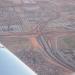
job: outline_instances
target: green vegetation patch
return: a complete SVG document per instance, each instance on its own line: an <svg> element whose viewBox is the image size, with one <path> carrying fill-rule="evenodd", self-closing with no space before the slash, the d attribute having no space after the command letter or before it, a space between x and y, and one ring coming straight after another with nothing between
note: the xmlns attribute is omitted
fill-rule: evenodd
<svg viewBox="0 0 75 75"><path fill-rule="evenodd" d="M75 37L66 37L61 41L65 41L63 42L65 43L71 48L75 48Z"/></svg>

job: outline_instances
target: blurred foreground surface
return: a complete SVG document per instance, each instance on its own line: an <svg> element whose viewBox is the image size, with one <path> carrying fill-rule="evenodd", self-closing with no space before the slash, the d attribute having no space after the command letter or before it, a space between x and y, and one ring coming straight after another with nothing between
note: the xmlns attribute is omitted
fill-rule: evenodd
<svg viewBox="0 0 75 75"><path fill-rule="evenodd" d="M24 62L31 67L34 71L38 73L38 75L70 75L74 74L75 68L75 1L73 0L36 0L0 0L0 40L2 44L3 44L9 49ZM41 37L42 35L42 39Z"/></svg>
<svg viewBox="0 0 75 75"><path fill-rule="evenodd" d="M22 62L14 55L6 48L3 46L1 47L0 45L0 64L1 62L0 67L0 75L35 75L37 74L33 72L27 65ZM10 60L9 62L8 64L8 60Z"/></svg>

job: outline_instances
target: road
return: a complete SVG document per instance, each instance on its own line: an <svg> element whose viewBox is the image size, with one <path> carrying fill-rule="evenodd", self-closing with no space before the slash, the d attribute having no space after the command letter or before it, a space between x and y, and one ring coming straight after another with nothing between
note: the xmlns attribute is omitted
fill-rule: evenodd
<svg viewBox="0 0 75 75"><path fill-rule="evenodd" d="M63 57L62 53L59 52L61 51L55 50L51 47L49 45L47 41L46 41L44 36L42 35L37 38L37 39L39 43L43 48L46 53L56 61L60 64L63 65L63 66L69 68L67 69L75 70L75 67L73 61L70 63L67 59Z"/></svg>

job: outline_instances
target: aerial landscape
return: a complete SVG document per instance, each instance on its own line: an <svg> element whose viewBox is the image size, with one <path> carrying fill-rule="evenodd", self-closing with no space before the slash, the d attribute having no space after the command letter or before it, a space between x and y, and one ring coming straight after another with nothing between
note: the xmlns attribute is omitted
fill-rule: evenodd
<svg viewBox="0 0 75 75"><path fill-rule="evenodd" d="M31 68L39 75L73 75L75 72L75 0L0 0L0 42L4 45L12 52L18 57Z"/></svg>

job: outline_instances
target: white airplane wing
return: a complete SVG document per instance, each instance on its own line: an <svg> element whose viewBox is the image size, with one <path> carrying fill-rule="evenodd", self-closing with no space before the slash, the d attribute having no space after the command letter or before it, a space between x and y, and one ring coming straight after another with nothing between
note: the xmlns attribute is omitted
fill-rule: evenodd
<svg viewBox="0 0 75 75"><path fill-rule="evenodd" d="M13 54L6 48L2 45L0 43L0 75L36 75L36 73L35 73L26 65Z"/></svg>

